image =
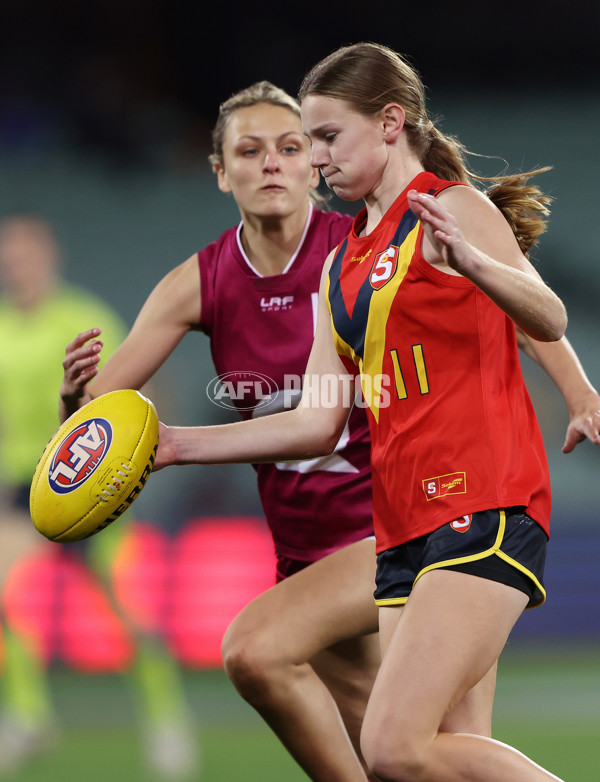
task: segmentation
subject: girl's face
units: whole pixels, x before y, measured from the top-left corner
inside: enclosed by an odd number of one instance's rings
[[[387,159],[387,150],[381,122],[378,118],[367,117],[355,111],[343,100],[317,95],[309,95],[302,101],[302,123],[306,134],[312,142],[311,164],[320,170],[328,186],[343,200],[355,200],[368,197],[377,187],[381,180]]]
[[[306,207],[309,188],[318,186],[319,172],[311,167],[308,140],[302,131],[300,119],[290,109],[265,103],[249,107],[240,108],[233,113],[227,122],[223,143],[223,167],[216,166],[219,188],[224,192],[233,194],[243,216],[282,218]]]

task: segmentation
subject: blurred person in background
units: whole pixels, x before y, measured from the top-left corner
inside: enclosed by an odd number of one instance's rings
[[[123,323],[110,306],[94,295],[63,280],[61,250],[51,224],[36,214],[7,215],[0,222],[0,588],[2,592],[13,566],[40,547],[57,545],[46,542],[34,527],[29,514],[29,493],[32,476],[45,444],[59,426],[56,395],[61,382],[64,347],[74,330],[92,321],[102,323],[108,357],[126,332]],[[133,676],[148,765],[163,777],[180,778],[195,767],[195,745],[175,661],[168,655],[159,639],[137,634],[130,621],[122,616],[137,645]],[[18,769],[29,757],[55,745],[58,734],[57,717],[51,700],[44,663],[30,638],[25,636],[22,629],[12,626],[2,605],[3,655],[3,700],[0,721],[0,773]],[[85,557],[104,587],[110,590],[110,556],[101,548],[113,545],[110,536],[99,536],[68,548]]]

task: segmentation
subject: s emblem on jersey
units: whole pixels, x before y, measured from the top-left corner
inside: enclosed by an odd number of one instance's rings
[[[68,434],[58,447],[50,464],[48,472],[48,479],[51,490],[58,494],[66,494],[75,490],[89,478],[101,464],[111,445],[113,433],[111,424],[105,418],[93,418],[84,422]]]
[[[466,472],[457,472],[423,480],[422,484],[425,495],[428,501],[446,496],[450,494],[462,494],[466,493]]]
[[[470,514],[457,519],[450,523],[450,527],[455,531],[461,533],[467,532],[471,525],[472,521],[472,515]]]
[[[394,275],[396,271],[398,263],[398,259],[399,247],[391,244],[386,250],[376,254],[369,277],[369,281],[373,289],[378,290],[384,286]]]

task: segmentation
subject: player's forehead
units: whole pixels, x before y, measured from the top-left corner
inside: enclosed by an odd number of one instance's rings
[[[244,138],[254,139],[277,138],[290,134],[302,135],[302,128],[300,117],[290,109],[277,105],[265,103],[261,103],[247,107],[242,107],[233,112],[227,123],[224,139],[225,143],[235,143]]]
[[[308,95],[303,99],[301,109],[302,126],[305,133],[310,136],[317,135],[332,125],[342,122],[349,122],[361,116],[344,100],[327,96],[317,95]]]

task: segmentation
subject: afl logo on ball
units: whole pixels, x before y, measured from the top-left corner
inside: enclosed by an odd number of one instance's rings
[[[52,491],[59,494],[66,494],[75,490],[91,476],[100,465],[108,451],[112,440],[112,427],[108,420],[101,418],[95,418],[83,422],[74,429],[70,431],[57,448],[49,466],[48,475],[49,484]]]

